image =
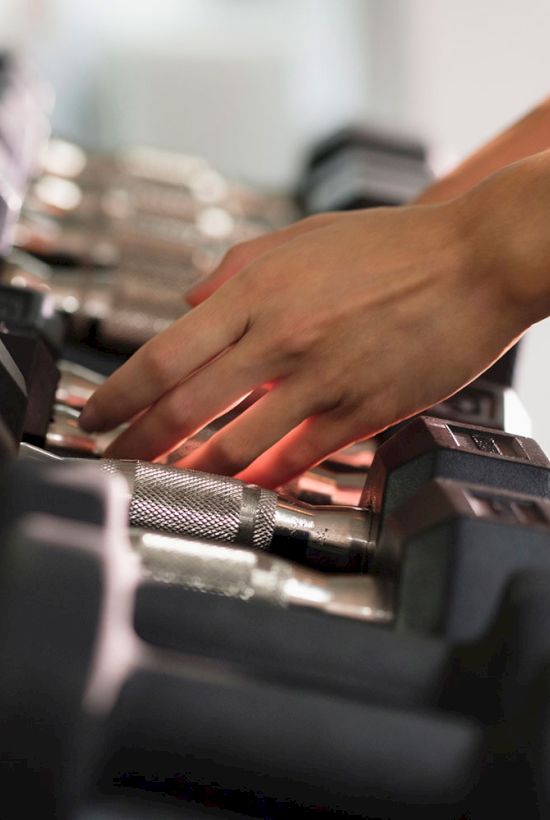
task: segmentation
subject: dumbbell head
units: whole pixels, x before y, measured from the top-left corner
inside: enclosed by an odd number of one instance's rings
[[[0,394],[2,398],[2,405],[0,409],[0,418],[10,437],[17,443],[21,440],[24,427],[25,416],[28,404],[28,391],[25,379],[15,359],[3,340],[0,333]]]
[[[340,130],[321,141],[312,151],[300,183],[297,197],[300,207],[307,213],[400,204],[410,199],[431,181],[432,173],[428,165],[424,146],[410,139],[370,128],[351,126]]]
[[[505,588],[516,573],[531,568],[550,571],[550,500],[490,487],[439,479],[427,485],[386,519],[371,567],[375,573],[399,576],[396,598],[396,624],[400,627],[443,634],[454,642],[479,639],[488,629],[495,616]]]
[[[11,456],[15,456],[17,449],[16,442],[0,416],[0,460]]]
[[[114,602],[125,612],[125,579],[115,573],[120,546],[123,542],[124,508],[115,483],[110,483],[93,467],[57,465],[38,476],[28,471],[28,466],[15,463],[4,469],[2,491],[4,519],[2,528],[0,626],[0,656],[3,669],[10,671],[0,679],[0,721],[3,739],[0,767],[4,817],[39,816],[55,819],[72,817],[83,783],[93,746],[88,716],[106,711],[117,680],[116,652],[123,653],[123,634],[116,649],[105,632],[105,621]],[[35,512],[43,508],[62,511],[63,518]],[[89,517],[76,520],[86,509]],[[101,519],[101,528],[89,523]],[[18,500],[19,510],[9,504]],[[131,574],[132,562],[125,569]]]
[[[479,378],[446,400],[439,403],[427,411],[427,415],[481,427],[485,427],[519,435],[527,436],[531,435],[531,424],[527,413],[518,395],[511,387],[496,383],[486,378]]]
[[[53,298],[46,292],[40,292],[24,287],[16,287],[12,285],[0,284],[0,321],[7,329],[31,332],[44,340],[53,355],[59,355],[63,344],[66,332],[66,323],[62,316],[56,311]]]
[[[47,346],[41,336],[30,329],[22,328],[13,328],[0,334],[3,344],[23,377],[26,388],[26,398],[20,436],[40,444],[44,442],[51,414],[51,410],[59,376],[51,349]]]
[[[423,416],[416,419],[401,429],[377,450],[360,502],[372,515],[378,531],[384,518],[409,499],[433,478],[448,478],[545,497],[550,494],[550,462],[538,445],[531,439],[498,431]]]

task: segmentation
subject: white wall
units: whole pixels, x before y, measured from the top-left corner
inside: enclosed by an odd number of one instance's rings
[[[388,122],[409,128],[460,157],[484,141],[550,93],[550,52],[548,37],[550,30],[550,3],[546,0],[395,0],[370,0],[372,37],[374,41],[371,83],[371,109]],[[550,377],[548,370],[550,347],[550,322],[546,320],[531,330],[525,338],[517,388],[533,420],[534,436],[550,454]]]
[[[43,0],[49,22],[36,44],[39,60],[59,91],[54,123],[58,130],[94,146],[142,141],[169,148],[203,152],[225,172],[277,187],[294,181],[303,151],[312,138],[364,113],[368,92],[368,60],[364,45],[369,5],[361,0],[138,0],[101,0]]]

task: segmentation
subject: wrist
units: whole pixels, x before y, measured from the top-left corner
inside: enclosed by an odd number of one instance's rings
[[[512,165],[495,174],[448,206],[454,210],[456,223],[467,251],[465,255],[471,276],[483,278],[494,292],[495,301],[513,316],[521,331],[550,314],[550,152],[545,152]]]

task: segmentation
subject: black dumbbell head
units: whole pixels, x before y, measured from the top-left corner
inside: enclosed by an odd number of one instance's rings
[[[486,633],[495,617],[505,588],[516,573],[526,569],[550,570],[550,500],[477,485],[439,479],[430,483],[386,520],[373,563],[374,572],[399,574],[396,610],[396,626],[441,634],[454,641],[476,640]]]
[[[550,495],[550,462],[539,446],[531,439],[494,430],[422,416],[414,420],[396,433],[377,450],[360,502],[380,522],[434,478],[448,478],[546,497]]]

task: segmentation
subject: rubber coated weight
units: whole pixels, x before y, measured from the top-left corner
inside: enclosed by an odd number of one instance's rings
[[[53,355],[59,356],[65,339],[67,325],[66,320],[59,312],[54,310],[54,306],[51,295],[27,288],[21,288],[0,284],[0,321],[6,329],[31,332],[43,339]],[[0,269],[0,280],[2,274]]]
[[[0,677],[0,730],[2,737],[0,761],[0,779],[2,798],[2,818],[40,817],[49,820],[63,820],[72,816],[78,793],[80,758],[88,743],[82,707],[94,654],[102,611],[103,583],[101,561],[97,551],[97,531],[90,540],[83,526],[43,516],[28,519],[15,530],[4,534],[0,562],[0,663],[4,673]]]
[[[391,816],[392,806],[399,805],[399,818],[417,817],[420,805],[426,817],[449,818],[457,816],[457,806],[475,788],[484,754],[483,734],[475,724],[453,717],[370,706],[305,690],[258,682],[242,675],[222,674],[211,666],[209,674],[168,674],[152,667],[134,674],[126,684],[115,707],[105,745],[105,764],[100,781],[106,791],[115,783],[131,792],[139,782],[144,789],[148,784],[172,797],[184,796],[192,784],[214,784],[225,793],[259,794],[295,804],[293,817],[298,815],[301,807],[314,805],[335,811],[355,813],[362,817]]]
[[[25,381],[28,393],[22,429],[21,437],[38,444],[43,444],[50,421],[59,374],[51,351],[40,336],[31,330],[14,330],[2,334],[2,341],[18,367]]]
[[[373,571],[382,574],[395,573],[399,578],[396,611],[397,626],[440,634],[453,641],[476,640],[486,632],[496,614],[499,603],[507,584],[518,571],[531,568],[550,571],[550,500],[477,485],[438,479],[430,483],[386,520],[372,566]]]
[[[428,708],[436,704],[449,669],[451,648],[448,644],[423,635],[404,635],[373,625],[348,619],[330,618],[322,614],[291,608],[278,608],[259,601],[246,601],[198,592],[176,585],[145,580],[139,587],[136,598],[135,629],[141,638],[154,645],[198,657],[218,658],[237,663],[257,676],[360,700],[402,707]]]
[[[426,160],[425,148],[418,142],[366,127],[351,126],[340,130],[321,141],[312,151],[299,185],[297,196],[298,203],[304,212],[309,214],[318,212],[401,204],[409,200],[431,182],[433,175]]]
[[[421,416],[413,421],[394,435],[377,450],[360,502],[373,517],[373,537],[381,530],[383,520],[399,506],[410,499],[433,478],[448,478],[545,497],[550,496],[550,462],[539,446],[531,439],[498,431]]]

